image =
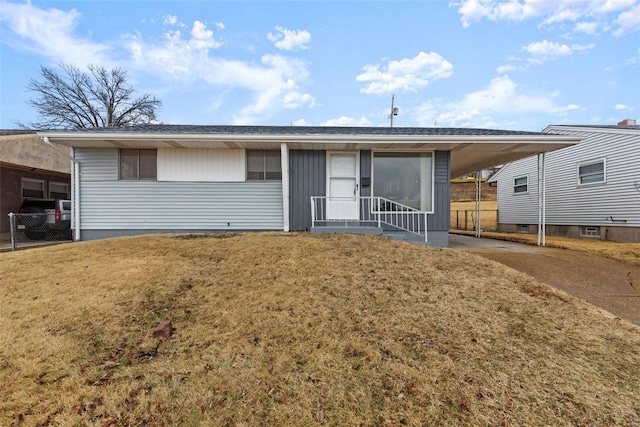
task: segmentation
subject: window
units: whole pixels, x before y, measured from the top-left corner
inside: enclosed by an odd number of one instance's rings
[[[527,224],[518,224],[517,227],[518,232],[527,233],[529,232],[529,225]]]
[[[578,185],[597,183],[601,183],[605,182],[605,163],[604,159],[595,161],[582,163],[578,163]]]
[[[69,199],[69,184],[56,182],[49,182],[49,197],[59,199]]]
[[[120,149],[119,176],[121,180],[153,180],[157,179],[157,149]]]
[[[428,212],[432,212],[433,178],[432,153],[417,152],[413,153],[381,152],[375,152],[373,160],[373,195],[391,200],[419,210]]]
[[[22,198],[45,198],[45,181],[26,178],[22,178]]]
[[[513,190],[514,194],[527,193],[528,191],[528,176],[524,176],[522,177],[516,177],[514,180],[514,186]]]
[[[600,237],[600,227],[598,226],[582,226],[580,230],[580,232],[581,236],[588,237]]]
[[[247,164],[247,180],[282,180],[281,157],[281,152],[278,150],[246,150]]]

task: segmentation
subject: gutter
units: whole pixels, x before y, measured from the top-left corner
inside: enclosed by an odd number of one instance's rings
[[[73,186],[74,192],[73,190],[74,201],[73,199],[74,212],[73,216],[75,233],[74,234],[74,241],[81,241],[80,214],[80,162],[73,156],[63,151],[49,141],[49,137],[45,136],[40,138],[48,145],[61,154],[69,159],[73,162],[73,175],[74,181]],[[73,147],[72,149],[75,154],[75,150]]]

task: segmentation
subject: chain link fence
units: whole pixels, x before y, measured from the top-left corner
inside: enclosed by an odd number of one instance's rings
[[[69,215],[62,215],[58,212],[52,212],[47,212],[9,213],[10,239],[11,250],[15,250],[21,247],[34,246],[56,242],[72,241],[72,231],[70,227],[70,220]]]
[[[450,229],[457,230],[461,230],[474,231],[476,228],[476,218],[477,214],[476,210],[451,210]],[[498,210],[480,210],[480,229],[484,231],[494,231],[498,229]]]

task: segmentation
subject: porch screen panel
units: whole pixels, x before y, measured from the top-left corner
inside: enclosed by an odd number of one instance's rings
[[[373,167],[373,195],[383,197],[419,210],[428,212],[432,211],[433,179],[432,153],[412,153],[378,152],[374,154]]]

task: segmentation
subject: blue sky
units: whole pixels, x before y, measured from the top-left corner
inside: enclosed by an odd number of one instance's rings
[[[151,93],[164,102],[158,118],[167,124],[327,125],[362,126],[387,126],[392,94],[399,111],[393,126],[475,127],[539,131],[550,124],[615,124],[624,118],[637,118],[640,110],[640,0],[543,1],[537,0],[369,1],[35,1],[0,1],[0,128],[13,128],[16,122],[30,122],[37,118],[25,101],[34,95],[25,89],[31,78],[38,78],[40,66],[55,67],[62,62],[84,68],[89,64],[124,67],[137,91]]]

